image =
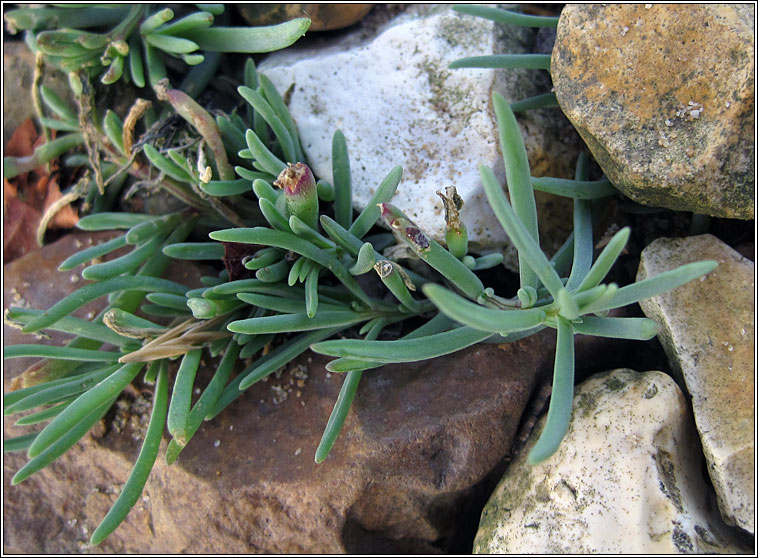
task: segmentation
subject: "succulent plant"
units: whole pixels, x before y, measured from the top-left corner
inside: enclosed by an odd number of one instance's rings
[[[378,184],[370,203],[355,216],[352,205],[350,159],[344,135],[337,129],[332,140],[333,182],[317,181],[307,164],[296,126],[280,94],[249,59],[239,91],[247,110],[213,116],[188,94],[162,79],[152,83],[158,98],[168,104],[184,125],[178,134],[165,132],[169,115],[146,124],[147,132],[135,143],[134,130],[139,119],[148,117],[146,101],[137,100],[124,122],[110,110],[97,124],[87,107],[93,107],[87,73],[75,73],[80,88],[78,113],[43,87],[43,98],[72,142],[54,150],[58,155],[84,143],[88,154],[71,156],[77,164],[89,163],[95,175],[77,186],[91,213],[78,221],[80,230],[124,230],[114,239],[72,255],[60,267],[69,270],[130,246],[128,254],[83,268],[82,277],[92,281],[44,311],[11,307],[4,317],[27,333],[56,330],[75,336],[66,346],[14,345],[4,347],[4,358],[41,357],[47,359],[27,385],[3,396],[6,416],[37,409],[16,424],[48,424],[40,430],[5,442],[5,451],[25,451],[30,459],[12,478],[15,485],[54,461],[100,420],[126,387],[144,371],[143,381],[154,385],[153,408],[144,443],[127,483],[90,542],[97,545],[121,523],[139,497],[156,460],[165,425],[171,437],[165,456],[172,464],[203,422],[215,418],[245,390],[309,349],[336,357],[326,368],[346,376],[314,458],[323,462],[336,442],[364,371],[384,365],[434,358],[484,341],[509,342],[548,327],[558,330],[553,389],[546,429],[529,457],[533,462],[547,458],[563,439],[572,410],[574,333],[633,339],[650,339],[658,329],[650,319],[606,317],[606,312],[681,285],[714,269],[715,262],[698,262],[625,287],[601,283],[628,240],[629,229],[619,230],[594,262],[590,203],[617,194],[608,180],[588,181],[586,158],[578,161],[576,180],[532,178],[514,111],[499,94],[492,96],[504,158],[510,203],[490,168],[479,168],[489,203],[519,253],[520,287],[511,299],[499,296],[476,273],[500,265],[502,254],[469,254],[465,228],[456,215],[463,202],[453,188],[440,193],[446,207],[447,247],[437,243],[389,202],[401,182],[402,168],[393,168]],[[534,188],[574,198],[574,232],[551,260],[539,248]],[[106,211],[129,174],[142,186],[163,188],[186,203],[186,209],[160,216]],[[15,12],[15,26],[30,29],[75,25],[68,10],[86,10],[99,26],[114,23],[136,8],[123,6],[116,8],[55,8]],[[202,277],[203,287],[193,288],[162,278],[172,258],[215,262],[218,274]],[[157,17],[161,10],[141,22],[144,44],[160,48],[170,43],[145,39],[162,29],[166,37],[191,41],[193,37]],[[194,406],[192,396],[202,355],[204,351],[221,360]],[[107,295],[108,306],[90,321],[70,316],[80,306]],[[387,291],[381,298],[369,294],[355,277],[375,273]],[[387,250],[399,243],[426,266],[414,271]],[[200,223],[215,228],[208,242],[186,242]],[[383,339],[389,325],[414,319],[398,339]],[[45,162],[35,154],[34,162],[5,159],[18,170]],[[169,391],[169,368],[175,359],[180,364]],[[237,361],[259,355],[235,376]],[[194,25],[208,16],[188,15]],[[382,220],[390,232],[374,228]]]
[[[196,4],[197,10],[176,19],[174,10],[151,4],[81,5],[64,5],[47,8],[22,8],[8,11],[5,16],[10,32],[27,31],[26,39],[33,52],[40,52],[45,55],[47,61],[67,72],[85,70],[91,79],[99,75],[101,83],[112,84],[127,76],[137,87],[145,87],[146,79],[153,86],[168,75],[163,59],[165,55],[177,58],[192,66],[204,63],[207,53],[227,52],[248,53],[268,52],[289,46],[305,33],[311,22],[306,18],[297,18],[282,24],[265,27],[227,27],[214,25],[216,16],[224,19],[224,4]],[[109,31],[97,33],[82,29],[111,27]],[[217,57],[211,57],[215,64],[219,63]]]

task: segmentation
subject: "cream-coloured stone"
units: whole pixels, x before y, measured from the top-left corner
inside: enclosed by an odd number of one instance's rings
[[[258,66],[281,92],[288,92],[289,109],[296,122],[306,155],[317,177],[332,181],[332,136],[337,129],[343,130],[347,143],[352,171],[353,205],[359,210],[366,206],[381,180],[394,166],[401,165],[405,173],[392,202],[435,239],[444,240],[445,226],[442,203],[436,192],[454,184],[465,203],[460,216],[467,227],[469,239],[475,249],[501,249],[510,246],[484,195],[478,165],[490,165],[504,184],[504,169],[491,97],[493,89],[512,102],[549,90],[544,73],[534,70],[448,69],[448,64],[459,58],[496,53],[529,53],[534,38],[531,31],[453,12],[449,6],[414,6],[379,31],[376,37],[367,40],[362,30],[351,34],[337,44],[304,49],[295,48],[271,55]],[[519,115],[534,176],[572,176],[577,150],[575,132],[566,133],[559,110],[545,110]],[[558,248],[571,230],[571,208],[564,198],[551,197],[548,203],[554,218],[540,230],[548,253]],[[562,207],[562,217],[557,219],[555,207]]]
[[[557,452],[543,463],[533,466],[526,463],[526,456],[544,426],[544,417],[521,455],[513,462],[484,509],[474,545],[474,553],[508,554],[553,553],[656,553],[739,552],[739,548],[728,541],[726,528],[711,501],[714,497],[702,478],[700,453],[694,426],[683,394],[670,377],[658,371],[641,373],[622,369],[593,376],[576,389],[573,414],[569,429]]]
[[[754,533],[755,501],[755,450],[754,441],[755,303],[754,264],[712,235],[702,235],[694,237],[656,240],[643,251],[637,280],[655,275],[690,262],[708,259],[717,261],[720,265],[706,277],[640,303],[644,313],[662,326],[659,337],[676,372],[680,374],[692,401],[693,411],[721,511],[726,521]]]

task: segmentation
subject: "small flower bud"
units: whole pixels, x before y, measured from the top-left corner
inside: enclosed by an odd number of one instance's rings
[[[308,166],[302,163],[290,164],[282,171],[274,182],[275,185],[283,189],[286,202],[286,208],[289,215],[295,215],[314,229],[318,229],[318,200],[316,183],[311,170]]]
[[[445,192],[437,191],[438,196],[442,199],[445,212],[446,230],[446,241],[447,247],[451,254],[459,259],[463,258],[467,253],[468,249],[468,240],[466,227],[460,219],[459,212],[463,204],[463,199],[458,195],[454,186],[445,187]]]
[[[536,303],[538,299],[538,295],[536,289],[530,285],[526,285],[518,290],[517,296],[521,304],[521,308],[525,308],[524,309],[533,307]]]

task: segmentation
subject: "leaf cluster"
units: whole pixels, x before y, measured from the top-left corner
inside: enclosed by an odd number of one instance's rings
[[[205,62],[207,53],[220,52],[255,53],[269,52],[289,46],[307,31],[311,20],[301,17],[279,25],[264,27],[231,27],[215,25],[215,18],[224,16],[224,4],[197,4],[197,9],[177,18],[174,10],[149,4],[71,5],[63,4],[48,8],[22,8],[8,11],[4,16],[11,32],[26,31],[26,40],[32,51],[44,53],[47,61],[67,72],[86,70],[90,78],[98,77],[103,84],[112,84],[124,77],[140,88],[149,83],[154,86],[167,75],[163,57],[167,55],[181,60],[190,67]]]

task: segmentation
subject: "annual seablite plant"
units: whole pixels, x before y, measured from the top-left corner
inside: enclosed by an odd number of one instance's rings
[[[531,462],[543,461],[554,452],[566,432],[571,414],[574,377],[573,335],[577,333],[631,339],[651,339],[658,327],[648,318],[607,317],[607,312],[679,286],[714,269],[715,262],[697,262],[624,287],[602,282],[625,246],[630,229],[619,230],[594,261],[590,204],[618,193],[607,180],[588,181],[586,157],[579,158],[575,180],[531,178],[524,146],[512,107],[497,92],[492,97],[505,164],[508,197],[490,168],[479,167],[489,203],[518,252],[520,288],[508,299],[483,284],[476,271],[500,265],[502,254],[470,254],[465,227],[458,214],[463,202],[451,186],[440,191],[447,227],[445,246],[432,239],[389,201],[401,183],[402,169],[395,166],[379,183],[369,204],[356,215],[353,210],[349,153],[343,133],[336,130],[332,143],[333,185],[315,177],[307,164],[296,127],[279,92],[249,61],[238,91],[246,109],[214,117],[187,94],[163,79],[154,82],[155,93],[187,124],[179,134],[156,133],[170,116],[157,121],[140,141],[133,142],[133,128],[145,110],[126,123],[109,111],[100,125],[104,137],[84,161],[101,161],[106,169],[102,192],[91,181],[92,213],[79,220],[80,230],[123,230],[110,241],[83,250],[64,261],[60,269],[72,269],[128,247],[128,254],[84,267],[81,277],[93,281],[44,311],[11,307],[4,318],[28,334],[57,329],[75,336],[64,348],[34,344],[5,346],[4,358],[36,356],[48,359],[20,377],[20,387],[4,396],[5,415],[36,410],[16,421],[18,425],[47,424],[40,430],[5,442],[5,451],[25,451],[30,459],[12,478],[15,485],[53,462],[100,420],[134,379],[154,385],[153,407],[144,442],[132,472],[114,504],[91,538],[97,545],[120,524],[139,497],[156,460],[165,427],[171,436],[165,458],[172,464],[205,420],[211,420],[246,390],[308,350],[336,357],[326,368],[345,377],[314,459],[322,463],[336,442],[364,372],[388,364],[422,360],[448,354],[480,342],[509,342],[551,327],[557,331],[553,387],[546,427],[529,456]],[[144,187],[161,188],[186,202],[186,209],[161,216],[106,211],[103,200],[126,173],[136,177]],[[539,246],[534,188],[574,198],[574,231],[551,259]],[[217,262],[218,275],[204,276],[198,289],[162,278],[172,258]],[[221,360],[193,405],[196,377],[204,351]],[[70,316],[80,306],[106,295],[109,303],[92,321]],[[367,293],[355,277],[375,273],[387,291],[380,299]],[[47,97],[47,106],[73,129],[75,110]],[[216,226],[208,242],[186,242],[199,223]],[[399,338],[387,339],[387,326],[413,318],[414,328],[405,327]],[[410,256],[425,263],[424,270],[401,263]],[[170,387],[169,367],[179,365]],[[250,363],[235,374],[240,359]],[[374,226],[382,221],[389,232]]]

